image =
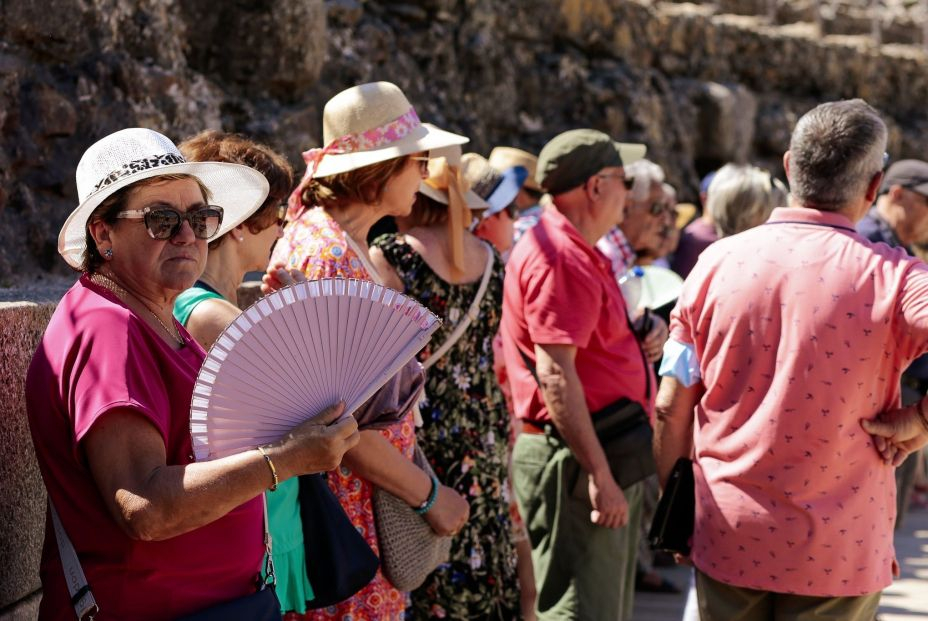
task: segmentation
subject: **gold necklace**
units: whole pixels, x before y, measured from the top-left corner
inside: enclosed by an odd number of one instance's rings
[[[97,272],[90,276],[90,280],[103,287],[111,291],[120,297],[131,297],[138,301],[161,326],[170,337],[177,342],[180,347],[184,347],[186,343],[175,326],[173,330],[169,329],[156,313],[149,308],[143,301],[120,285],[111,278],[101,273]]]

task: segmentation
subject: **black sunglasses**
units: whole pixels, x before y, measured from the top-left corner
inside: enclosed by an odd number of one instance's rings
[[[616,178],[621,180],[626,190],[629,191],[633,188],[634,184],[634,177],[630,177],[617,174],[619,173],[604,173],[595,175],[596,177],[603,178]]]
[[[209,239],[217,233],[221,225],[223,217],[223,210],[220,206],[206,205],[183,213],[170,206],[151,206],[136,210],[130,210],[119,212],[115,217],[130,219],[143,219],[148,232],[153,239],[162,240],[169,240],[178,234],[184,221],[189,223],[196,238],[201,239]]]

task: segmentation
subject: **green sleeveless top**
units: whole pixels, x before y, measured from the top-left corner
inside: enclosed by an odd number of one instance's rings
[[[194,286],[182,292],[175,301],[173,313],[178,322],[186,326],[189,318],[195,307],[201,302],[208,299],[225,299],[212,288],[198,280]]]
[[[306,560],[298,495],[300,482],[296,476],[279,484],[276,492],[266,492],[269,528],[273,542],[273,551],[276,580],[276,593],[280,601],[282,612],[293,611],[302,614],[306,612],[306,603],[315,597],[306,572]],[[173,312],[176,319],[185,327],[192,312],[199,303],[208,299],[224,299],[222,295],[203,282],[197,281],[194,286],[180,294],[176,299]]]

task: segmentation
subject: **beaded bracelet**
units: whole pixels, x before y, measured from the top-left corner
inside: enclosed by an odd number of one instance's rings
[[[430,474],[431,488],[428,499],[419,506],[413,508],[414,512],[419,515],[424,515],[432,508],[436,501],[439,487],[439,482],[437,478],[434,474]]]
[[[264,459],[269,467],[273,480],[273,484],[267,489],[270,491],[276,491],[279,481],[276,469],[269,455],[265,451],[263,447],[259,446],[258,445],[257,449]]]

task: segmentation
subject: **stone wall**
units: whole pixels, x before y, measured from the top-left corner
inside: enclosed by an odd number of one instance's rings
[[[0,371],[0,444],[3,457],[0,461],[0,521],[4,526],[0,537],[0,619],[6,614],[11,618],[35,618],[36,606],[36,593],[39,589],[38,567],[44,534],[46,496],[36,461],[25,410],[24,389],[26,370],[55,305],[45,294],[33,302],[0,303],[0,349],[3,361]]]
[[[206,127],[243,132],[274,145],[301,168],[300,151],[319,144],[321,109],[328,98],[351,84],[378,79],[395,81],[405,90],[424,119],[471,136],[473,149],[484,153],[497,143],[537,150],[558,131],[584,125],[601,128],[622,139],[644,141],[686,200],[694,198],[698,176],[728,159],[749,159],[777,169],[795,118],[820,100],[859,96],[878,106],[892,126],[890,153],[895,157],[924,156],[928,140],[928,119],[923,105],[928,91],[925,55],[913,46],[887,45],[877,49],[866,36],[820,36],[808,20],[808,1],[780,3],[776,21],[768,23],[761,0],[732,0],[707,4],[614,0],[264,0],[248,3],[216,3],[203,0],[55,0],[52,12],[46,0],[4,2],[0,22],[0,288],[67,273],[54,248],[57,231],[76,200],[73,172],[81,153],[95,138],[134,124],[159,129],[177,140]]]

